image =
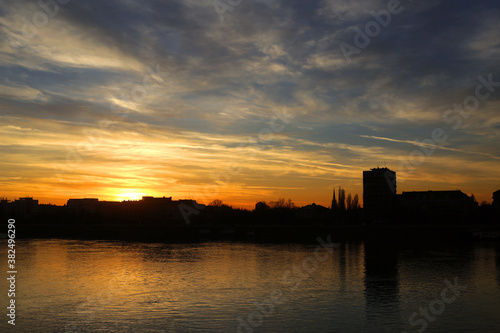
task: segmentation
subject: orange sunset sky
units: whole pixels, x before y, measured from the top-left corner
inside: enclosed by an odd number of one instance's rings
[[[341,186],[349,193],[362,195],[362,170],[386,166],[397,172],[398,191],[459,189],[481,201],[491,202],[492,193],[500,188],[500,85],[498,32],[500,27],[498,10],[475,4],[409,2],[365,47],[348,57],[341,45],[356,45],[356,31],[374,19],[369,12],[384,9],[386,2],[363,0],[355,3],[343,1],[318,1],[288,4],[272,0],[253,7],[245,1],[232,12],[218,13],[211,2],[195,1],[149,4],[128,1],[118,8],[102,2],[97,7],[73,0],[42,21],[38,2],[14,2],[0,13],[0,196],[11,200],[30,195],[43,203],[64,204],[70,198],[96,197],[102,200],[140,199],[143,195],[193,199],[206,204],[217,198],[236,207],[253,208],[256,202],[291,198],[298,206],[313,203],[330,206],[333,188]],[[463,102],[473,111],[464,110]]]

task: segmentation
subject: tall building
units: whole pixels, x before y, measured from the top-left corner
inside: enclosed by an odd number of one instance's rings
[[[500,207],[500,190],[498,190],[493,193],[493,203],[492,201],[493,206],[498,207]]]
[[[365,215],[368,219],[389,218],[392,214],[394,209],[396,194],[396,173],[390,169],[383,167],[385,168],[375,168],[368,171],[363,171],[363,203]]]

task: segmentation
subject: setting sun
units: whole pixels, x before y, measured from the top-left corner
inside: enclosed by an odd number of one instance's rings
[[[116,200],[122,201],[133,200],[141,200],[143,196],[147,196],[148,195],[147,193],[130,191],[131,192],[123,192],[116,195]]]

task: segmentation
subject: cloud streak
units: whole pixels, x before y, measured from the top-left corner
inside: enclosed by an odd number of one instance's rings
[[[410,144],[419,147],[423,147],[427,148],[440,149],[470,154],[476,154],[485,156],[490,157],[493,159],[500,159],[500,157],[491,154],[479,152],[477,151],[472,151],[454,148],[449,147],[445,147],[438,145],[421,142],[416,141],[404,140],[400,140],[388,138],[372,136],[362,135],[360,135],[360,137],[371,138],[371,139],[382,140],[393,142],[404,143]]]

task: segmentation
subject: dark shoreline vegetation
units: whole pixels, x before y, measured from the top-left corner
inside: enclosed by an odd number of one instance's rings
[[[444,243],[465,243],[480,239],[499,240],[494,236],[500,234],[500,227],[491,225],[353,225],[318,225],[314,226],[298,225],[243,225],[231,227],[224,225],[202,226],[178,226],[152,225],[145,226],[116,224],[17,224],[16,238],[21,239],[51,238],[93,240],[114,240],[156,242],[187,243],[197,242],[224,241],[267,243],[316,243],[316,238],[330,235],[333,242],[357,241],[366,241],[387,244],[403,245],[409,242]]]

